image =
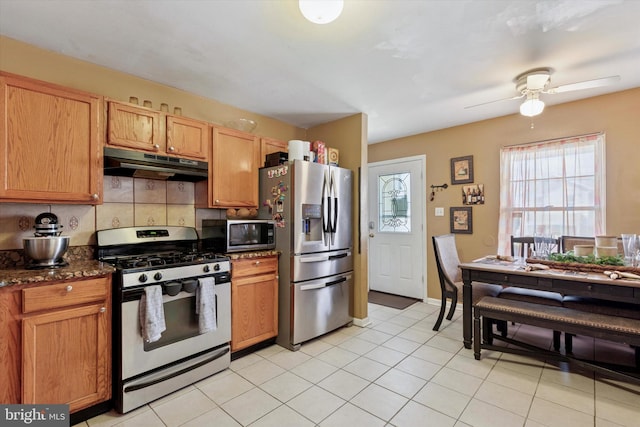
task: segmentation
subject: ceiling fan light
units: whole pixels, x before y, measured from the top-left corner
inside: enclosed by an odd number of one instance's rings
[[[344,0],[299,0],[299,8],[304,17],[311,22],[318,24],[326,24],[331,22],[338,18],[342,12],[344,4]]]
[[[520,107],[520,113],[525,116],[532,117],[540,114],[544,111],[545,103],[536,97],[532,97],[523,102]]]

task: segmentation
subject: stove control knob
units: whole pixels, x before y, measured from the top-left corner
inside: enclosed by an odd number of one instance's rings
[[[154,278],[154,279],[158,281],[162,279],[162,273],[159,272],[155,273]]]
[[[219,264],[215,264],[214,267],[214,271],[219,271],[221,267],[220,266]]]
[[[210,272],[210,268],[209,265],[205,265],[203,268],[203,271],[206,273]]]
[[[146,274],[142,274],[140,275],[138,280],[143,283],[147,281],[147,279],[148,279]]]

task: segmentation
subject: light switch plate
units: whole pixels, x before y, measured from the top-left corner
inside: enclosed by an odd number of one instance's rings
[[[435,210],[435,216],[444,216],[444,208],[442,207],[436,207]]]

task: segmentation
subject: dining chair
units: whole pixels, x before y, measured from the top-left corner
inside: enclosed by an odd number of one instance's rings
[[[569,251],[573,251],[576,245],[595,245],[595,237],[577,236],[572,236],[564,235],[560,237],[561,252],[565,253]]]
[[[573,251],[575,245],[595,245],[595,237],[577,236],[566,236],[564,235],[560,237],[561,252],[565,253],[569,251]],[[622,239],[620,236],[617,240],[618,252],[620,254],[624,254],[624,249]]]
[[[498,297],[506,299],[522,301],[551,306],[562,306],[563,302],[563,297],[560,293],[538,290],[529,289],[512,286],[510,287],[505,287]],[[519,256],[525,258],[529,258],[533,253],[535,246],[534,237],[530,236],[516,237],[511,235],[511,252],[512,256]],[[550,247],[550,252],[559,252],[560,248],[560,238],[550,238],[544,238],[546,242]],[[553,331],[553,345],[555,350],[558,351],[560,347],[560,339],[561,333],[558,331]]]
[[[528,236],[516,237],[512,235],[510,238],[511,244],[511,256],[519,256],[523,258],[529,258],[534,253],[535,247],[535,240],[533,236]],[[548,244],[550,249],[550,253],[555,253],[560,252],[560,238],[544,237],[544,242]]]
[[[451,298],[451,304],[446,319],[451,320],[455,311],[458,299],[462,294],[462,287],[463,285],[461,271],[459,267],[461,263],[458,255],[454,233],[432,237],[434,251],[441,291],[441,306],[438,318],[433,330],[438,331],[443,320],[446,309],[447,300]],[[497,296],[502,290],[501,285],[478,283],[473,283],[473,305],[484,296]]]

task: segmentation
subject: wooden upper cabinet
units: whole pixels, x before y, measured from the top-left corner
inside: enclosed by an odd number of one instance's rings
[[[209,203],[210,207],[258,207],[258,170],[260,166],[260,142],[257,136],[236,130],[214,126],[211,156],[210,162],[209,183],[211,192]]]
[[[210,136],[209,125],[205,122],[180,116],[171,115],[145,107],[140,107],[132,104],[108,101],[108,124],[107,145],[136,150],[202,160],[208,160],[208,147],[210,143]]]
[[[210,132],[208,123],[182,117],[167,115],[166,119],[167,147],[167,153],[203,160],[207,159],[208,149],[210,142]]]
[[[108,145],[147,151],[152,152],[164,152],[166,147],[164,138],[161,137],[160,129],[161,113],[147,108],[138,107],[131,105],[110,101],[108,104]]]
[[[12,74],[0,72],[0,118],[2,125],[0,132],[0,200],[9,201],[41,203],[57,202],[91,204],[102,203],[102,118],[103,98],[98,95],[83,92]]]
[[[273,153],[280,152],[288,152],[288,142],[274,139],[270,138],[263,137],[261,140],[261,154],[260,159],[261,165],[259,166],[264,166],[266,156]]]

